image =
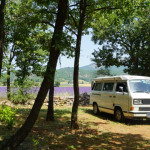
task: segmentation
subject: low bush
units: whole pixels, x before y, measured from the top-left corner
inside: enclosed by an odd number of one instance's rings
[[[28,80],[26,78],[26,81],[25,79],[21,85],[20,84],[18,81],[15,81],[14,86],[16,89],[16,91],[12,92],[11,91],[10,98],[10,99],[13,103],[18,104],[18,103],[20,104],[24,104],[30,99],[33,97],[32,94],[29,93],[29,90],[33,87],[34,83],[34,81]]]
[[[21,89],[20,88],[17,92],[11,93],[11,99],[10,99],[13,103],[18,104],[18,103],[23,104],[26,102],[27,102],[27,101],[29,98],[29,94],[23,93]]]
[[[0,104],[0,121],[5,123],[9,129],[12,129],[13,125],[14,125],[16,120],[15,121],[15,116],[16,110],[11,108],[11,107],[5,105],[1,106]]]

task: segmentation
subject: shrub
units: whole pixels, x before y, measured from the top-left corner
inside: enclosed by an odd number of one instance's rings
[[[55,82],[54,86],[57,87],[61,86],[60,85],[60,82],[59,81],[55,81]]]
[[[20,103],[21,104],[25,104],[23,103],[27,102],[28,98],[29,100],[29,95],[28,94],[24,94],[22,91],[22,89],[19,89],[18,91],[11,94],[11,101],[16,104]]]
[[[16,82],[14,84],[16,89],[19,89],[17,90],[13,92],[12,92],[10,97],[11,97],[10,99],[13,103],[18,104],[18,103],[23,104],[27,102],[27,100],[31,98],[33,96],[28,92],[29,90],[29,88],[30,90],[32,86],[33,88],[34,82],[35,81],[25,79],[21,85],[18,81],[14,81]]]
[[[5,122],[7,126],[10,130],[12,128],[15,123],[15,112],[17,111],[8,106],[4,105],[2,106],[0,106],[0,121],[4,122],[4,124]]]

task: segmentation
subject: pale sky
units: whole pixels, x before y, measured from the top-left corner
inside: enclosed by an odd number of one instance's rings
[[[95,45],[93,41],[91,41],[91,39],[92,35],[90,34],[91,35],[86,35],[82,37],[81,48],[80,61],[79,65],[80,67],[88,65],[94,62],[91,61],[91,58],[93,57],[92,55],[92,51],[93,53],[95,48],[96,50],[98,47],[98,45]],[[73,67],[74,65],[74,58],[68,58],[64,56],[61,56],[61,67],[59,62],[58,61],[57,68],[58,69],[66,67]]]

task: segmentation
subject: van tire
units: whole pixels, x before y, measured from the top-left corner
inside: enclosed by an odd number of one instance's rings
[[[95,104],[94,102],[93,107],[93,112],[95,115],[99,114],[99,109],[96,102]]]
[[[115,116],[116,121],[121,122],[124,120],[124,116],[122,111],[121,108],[116,108],[114,114],[114,118]]]

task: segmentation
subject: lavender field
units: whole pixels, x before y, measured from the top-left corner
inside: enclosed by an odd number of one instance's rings
[[[55,87],[54,91],[54,95],[57,96],[73,96],[74,94],[73,87]],[[5,87],[0,87],[0,98],[6,98],[7,96],[7,88]],[[80,87],[79,90],[80,94],[85,93],[85,92],[89,94],[90,94],[91,88],[89,87]],[[28,90],[28,93],[31,94],[35,95],[36,96],[39,90],[39,87],[33,87],[33,88]],[[18,90],[16,89],[11,89],[11,91],[15,92]]]

